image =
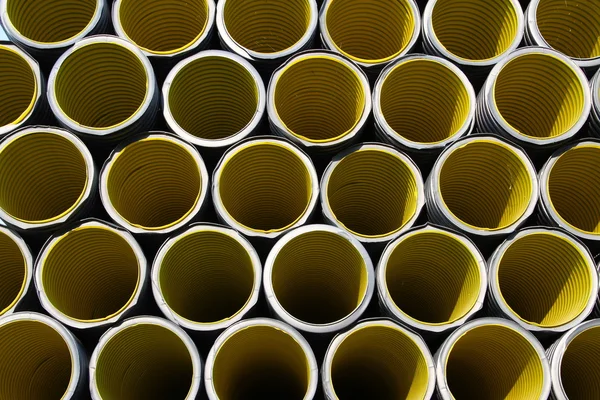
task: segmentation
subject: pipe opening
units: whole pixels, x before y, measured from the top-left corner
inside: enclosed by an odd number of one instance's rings
[[[533,195],[533,179],[526,165],[526,160],[522,158],[507,145],[481,139],[477,141],[470,141],[453,149],[441,166],[440,171],[439,188],[442,199],[448,209],[453,215],[464,223],[479,229],[490,230],[499,230],[510,226],[518,221],[525,213]]]
[[[274,97],[275,112],[288,131],[295,136],[310,142],[328,142],[347,136],[359,123],[366,108],[366,97],[365,90],[359,74],[342,61],[326,56],[315,55],[294,61],[283,69],[279,77],[275,82]]]
[[[131,119],[143,105],[148,91],[149,79],[144,65],[139,57],[127,48],[117,43],[97,42],[75,49],[64,61],[57,72],[54,89],[58,105],[67,118],[82,126],[95,129],[105,129],[120,125]]]
[[[265,0],[227,0],[224,6],[223,16],[225,28],[233,40],[242,47],[253,52],[269,54],[285,51],[300,41],[310,28],[312,8],[310,0],[288,0],[284,2],[276,2]]]
[[[521,319],[528,323],[544,327],[555,327],[569,323],[583,312],[592,296],[593,286],[592,274],[594,269],[579,248],[571,241],[550,233],[530,233],[517,239],[506,248],[498,264],[497,276],[499,292],[507,306]]]
[[[199,323],[215,323],[232,318],[242,310],[250,299],[256,282],[253,262],[246,249],[233,237],[220,232],[206,230],[185,234],[175,242],[165,255],[160,266],[159,279],[160,290],[168,306],[176,313],[185,319]]]
[[[576,400],[593,399],[600,391],[600,327],[595,326],[580,333],[569,343],[562,358],[560,374],[560,382],[569,400]]]
[[[565,134],[581,119],[584,111],[585,93],[587,89],[581,81],[575,70],[562,60],[553,55],[538,53],[527,53],[510,60],[501,70],[494,83],[494,100],[501,117],[514,129],[525,136],[537,138],[553,138]]]
[[[2,82],[2,91],[0,91],[0,127],[12,124],[17,124],[21,122],[31,114],[37,98],[38,90],[35,73],[27,61],[16,51],[4,46],[0,46],[0,79]]]
[[[460,58],[471,61],[485,61],[499,56],[509,50],[520,30],[518,12],[513,0],[436,0],[432,13],[432,27],[435,35],[443,47],[452,54]]]
[[[310,381],[310,365],[304,350],[296,340],[286,332],[276,327],[261,325],[254,325],[238,331],[228,338],[217,350],[213,368],[213,382],[216,394],[220,400],[249,399],[262,399],[269,398],[278,399],[303,400],[308,392]]]
[[[13,307],[23,294],[28,278],[26,261],[23,253],[14,239],[4,232],[0,230],[0,260],[2,260],[0,267],[0,317]]]
[[[465,84],[454,71],[440,62],[424,59],[408,60],[397,65],[387,76],[382,84],[380,101],[382,114],[386,121],[397,134],[410,141],[421,143],[434,143],[446,140],[460,132],[468,121],[471,111],[471,99],[470,94]]]
[[[325,189],[329,206],[337,221],[347,229],[360,236],[367,237],[380,237],[392,234],[400,230],[413,219],[418,209],[419,193],[415,171],[407,162],[389,151],[380,149],[360,149],[343,158],[334,168]]]
[[[180,337],[170,329],[159,325],[147,323],[141,323],[124,328],[117,333],[99,350],[95,375],[98,392],[103,399],[128,399],[135,400],[164,398],[165,399],[185,399],[192,388],[194,369],[190,352]]]
[[[450,324],[462,318],[472,310],[478,300],[481,287],[481,277],[478,261],[473,251],[457,238],[450,234],[443,232],[424,231],[413,234],[399,241],[392,251],[385,267],[385,283],[390,296],[397,308],[412,319],[425,324]]]
[[[392,59],[405,51],[417,29],[413,7],[412,0],[403,0],[376,2],[369,0],[335,0],[330,2],[326,12],[326,28],[335,47],[342,53],[355,61],[371,63],[382,62]]]
[[[258,85],[254,77],[249,70],[238,62],[227,57],[219,56],[210,56],[196,59],[184,66],[175,76],[169,89],[168,100],[171,113],[177,124],[188,133],[202,139],[218,140],[230,137],[238,133],[248,126],[258,111],[259,103]]]
[[[337,398],[344,399],[376,399],[380,400],[413,399],[425,398],[428,391],[429,372],[426,359],[421,348],[408,336],[401,329],[385,326],[371,325],[356,330],[349,334],[340,344],[333,357],[331,367],[331,381]]]
[[[160,54],[172,54],[192,46],[204,33],[207,28],[209,16],[207,0],[189,0],[183,1],[161,0],[121,0],[118,16],[125,35],[139,47],[151,53]]]
[[[297,221],[307,212],[312,196],[312,179],[308,168],[300,157],[285,146],[268,142],[258,142],[237,150],[223,165],[219,181],[219,194],[225,210],[236,222],[256,231],[281,231],[286,229]]]
[[[20,34],[29,40],[44,44],[52,44],[67,41],[80,34],[92,21],[95,14],[98,0],[31,0],[27,1],[15,0],[7,0],[7,13],[11,23]]]
[[[110,203],[118,214],[131,225],[150,230],[165,229],[175,225],[192,213],[202,195],[202,178],[198,162],[189,151],[181,144],[172,140],[156,137],[150,137],[130,144],[117,154],[113,160],[106,178],[106,185]]]
[[[41,223],[57,220],[71,211],[80,203],[88,185],[88,167],[81,151],[73,141],[62,135],[41,131],[38,131],[13,138],[0,152],[0,186],[0,207],[13,218],[30,223]]]

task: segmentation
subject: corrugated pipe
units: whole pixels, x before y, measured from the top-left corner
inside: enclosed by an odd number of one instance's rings
[[[131,234],[110,224],[97,220],[85,220],[64,233],[59,233],[50,238],[40,253],[36,262],[35,281],[37,292],[43,307],[50,315],[69,327],[80,329],[105,328],[130,314],[139,302],[141,294],[145,291],[147,270],[146,259],[140,247]]]
[[[384,312],[404,325],[408,326],[427,336],[431,334],[449,331],[463,324],[482,308],[486,292],[487,282],[486,263],[478,249],[467,237],[436,226],[427,225],[409,231],[388,245],[381,257],[377,271],[377,284],[380,303]]]
[[[592,100],[591,116],[590,120],[591,120],[590,126],[591,134],[597,137],[600,137],[600,69],[594,76],[590,83]]]
[[[209,176],[203,161],[196,149],[188,143],[168,134],[155,132],[138,137],[117,147],[105,163],[100,174],[100,194],[104,207],[112,219],[133,233],[144,234],[163,234],[171,232],[186,225],[199,215],[206,201],[209,184]]]
[[[152,270],[152,287],[155,299],[165,316],[188,330],[212,332],[226,328],[240,320],[250,312],[257,303],[261,286],[262,271],[260,259],[251,244],[235,230],[222,226],[202,223],[191,227],[185,231],[167,240],[157,253]]]
[[[318,369],[315,357],[307,341],[293,328],[281,322],[265,318],[243,320],[233,325],[223,332],[215,342],[208,356],[206,363],[204,381],[209,400],[261,399],[268,398],[295,400],[310,400],[314,398],[318,382]]]
[[[142,316],[129,319],[107,331],[101,338],[90,359],[90,389],[93,400],[130,399],[148,399],[155,398],[192,400],[198,398],[202,381],[202,365],[200,356],[193,342],[183,329],[171,322],[163,319],[149,316]]]
[[[326,51],[308,51],[291,58],[273,73],[269,84],[267,108],[271,129],[274,134],[285,137],[311,152],[332,154],[356,141],[362,132],[371,111],[371,93],[368,80],[363,71],[353,62],[338,54]]]
[[[87,211],[91,205],[97,182],[96,171],[91,154],[81,140],[65,130],[48,127],[27,127],[11,134],[3,139],[0,145],[0,218],[17,230],[26,231],[34,230],[38,231],[54,229],[62,223],[76,218]]]
[[[482,318],[466,323],[451,334],[442,345],[435,355],[435,364],[437,379],[437,397],[441,400],[502,399],[536,400],[547,399],[551,386],[550,367],[542,346],[532,334],[513,322],[497,318]]]
[[[2,267],[0,270],[0,316],[5,316],[11,314],[16,311],[20,310],[30,289],[33,275],[33,262],[32,255],[29,248],[23,239],[18,235],[12,231],[4,227],[0,227],[0,258],[2,261]]]
[[[552,391],[550,399],[555,400],[581,400],[595,398],[600,391],[600,319],[594,319],[581,324],[568,331],[546,351],[550,362],[552,381]]]
[[[369,320],[358,324],[348,331],[337,336],[332,342],[326,354],[322,367],[322,384],[326,399],[332,400],[356,398],[385,400],[406,399],[430,399],[434,392],[436,378],[432,355],[421,337],[409,330],[387,320]]]
[[[567,331],[587,318],[594,308],[598,295],[598,273],[592,256],[582,243],[561,230],[544,228],[527,228],[508,238],[494,253],[489,261],[489,305],[492,314],[512,319],[521,326],[535,333],[548,334]]]
[[[27,312],[13,314],[0,319],[0,398],[6,399],[75,400],[87,397],[87,360],[83,349],[75,337],[66,328],[56,321],[42,314]]]

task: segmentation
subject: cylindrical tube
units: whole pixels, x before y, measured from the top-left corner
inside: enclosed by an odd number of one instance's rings
[[[410,230],[387,246],[380,259],[377,271],[377,284],[380,303],[384,312],[400,322],[426,335],[450,330],[463,324],[482,308],[486,293],[487,277],[485,260],[475,245],[465,236],[433,226],[426,226]]]
[[[45,230],[55,228],[60,224],[75,218],[85,211],[95,193],[96,183],[96,172],[92,157],[83,142],[74,135],[62,129],[43,127],[28,127],[13,133],[0,142],[0,217],[8,224],[19,230]]]
[[[590,116],[591,114],[590,123],[590,129],[593,136],[600,137],[600,69],[594,76],[590,83],[591,88],[592,106]]]
[[[309,150],[335,152],[355,141],[362,132],[371,110],[371,94],[368,79],[358,66],[349,60],[335,53],[322,51],[313,51],[303,53],[291,58],[274,73],[269,84],[267,109],[272,132],[287,138]]]
[[[394,399],[430,399],[434,392],[436,379],[433,358],[422,338],[416,334],[388,320],[370,320],[360,323],[348,331],[339,335],[333,340],[326,353],[322,368],[322,384],[326,399],[331,400],[354,398],[389,400]]]
[[[0,258],[2,261],[2,267],[0,270],[0,316],[5,316],[21,309],[21,305],[30,288],[33,277],[33,258],[28,246],[22,238],[10,230],[4,227],[0,227]]]
[[[193,342],[183,329],[169,321],[154,317],[144,316],[129,319],[109,330],[102,336],[90,359],[90,392],[94,400],[121,399],[147,399],[154,398],[194,400],[198,396],[202,381],[202,365],[200,356]]]
[[[452,333],[442,345],[434,357],[437,379],[437,397],[442,400],[498,399],[511,398],[522,400],[534,400],[547,399],[551,386],[550,368],[542,346],[533,335],[513,322],[497,318],[480,318],[467,323]]]
[[[167,240],[159,250],[155,259],[152,272],[153,290],[154,297],[165,316],[187,329],[198,331],[215,331],[223,329],[242,319],[257,303],[261,285],[262,271],[260,259],[251,244],[235,230],[217,225],[198,224]]]
[[[241,321],[231,326],[220,335],[211,349],[206,362],[204,381],[209,400],[259,399],[270,398],[297,400],[309,400],[314,398],[318,382],[318,369],[315,357],[307,341],[293,328],[281,322],[264,318],[259,318]]]
[[[21,312],[0,318],[0,399],[51,399],[76,400],[87,397],[87,360],[83,349],[73,334],[55,320],[39,313]]]
[[[100,195],[105,208],[113,220],[133,233],[168,233],[184,226],[198,216],[207,197],[208,185],[208,173],[203,161],[196,149],[191,145],[173,136],[162,133],[151,133],[117,148],[105,163],[100,175]]]

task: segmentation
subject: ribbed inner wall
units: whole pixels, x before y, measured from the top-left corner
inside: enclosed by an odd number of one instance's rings
[[[439,41],[445,49],[456,56],[467,60],[480,61],[496,57],[507,51],[518,34],[518,14],[512,0],[436,0],[432,15],[432,24],[434,32]]]
[[[219,400],[271,399],[302,400],[307,393],[310,382],[310,366],[307,357],[302,348],[296,340],[284,331],[278,328],[260,325],[248,327],[237,332],[227,339],[217,351],[213,369],[213,384]]]
[[[70,382],[72,370],[71,357],[68,346],[58,332],[44,323],[33,320],[20,320],[11,322],[0,327],[0,391],[0,398],[5,399],[55,400],[62,398]]]
[[[499,325],[485,325],[476,327],[468,331],[456,341],[449,354],[446,366],[446,376],[449,389],[453,397],[457,400],[483,399],[488,400],[540,400],[544,384],[544,373],[542,363],[531,342],[519,333],[507,327]]]
[[[570,66],[554,56],[540,53],[535,54],[529,53],[520,56],[508,62],[500,72],[494,86],[494,100],[502,117],[508,124],[521,133],[526,136],[538,138],[551,138],[559,136],[565,133],[575,125],[582,116],[584,108],[584,95],[586,90],[576,73]]]
[[[6,312],[11,307],[21,294],[21,290],[25,287],[27,276],[27,269],[24,256],[16,242],[9,236],[5,233],[0,231],[0,316]]]
[[[184,342],[173,331],[158,325],[141,323],[125,328],[110,339],[100,351],[95,372],[97,386],[100,396],[104,399],[123,399],[132,400],[165,399],[181,400],[186,399],[191,388],[194,371],[191,356]]]
[[[189,151],[181,145],[170,140],[152,137],[132,143],[122,150],[112,164],[107,179],[108,194],[113,207],[125,220],[134,225],[150,229],[160,229],[172,226],[191,213],[199,200],[202,189],[202,179],[198,164]]]
[[[259,231],[280,231],[292,224],[304,215],[313,196],[311,177],[308,169],[301,158],[287,148],[277,144],[262,142],[240,149],[228,159],[222,170],[219,183],[220,196],[225,209],[232,218],[239,223],[251,229]]]
[[[136,255],[130,245],[122,236],[107,228],[86,226],[74,229],[60,238],[51,248],[43,262],[42,283],[47,297],[54,307],[70,318],[86,321],[103,320],[111,317],[122,310],[131,300],[135,294],[140,276],[140,269]]]
[[[397,134],[410,141],[422,143],[433,143],[445,140],[457,134],[466,122],[471,109],[469,94],[465,85],[453,71],[444,65],[435,61],[422,59],[405,61],[393,69],[383,83],[381,90],[380,104],[382,113],[386,121]]]
[[[521,158],[506,145],[481,140],[469,142],[453,150],[441,167],[439,182],[439,187],[442,198],[450,212],[464,223],[481,229],[496,230],[510,226],[519,220],[527,209],[533,194],[533,179],[526,167],[525,160]]]
[[[217,56],[199,58],[191,62],[178,72],[171,85],[168,99],[172,116],[180,127],[190,134],[200,138],[217,140],[226,138],[236,134],[246,127],[253,119],[258,110],[258,89],[254,77],[244,66],[229,58]]]
[[[336,219],[353,232],[365,237],[387,235],[399,230],[409,222],[417,210],[418,195],[417,188],[417,178],[407,163],[388,151],[373,149],[363,149],[348,155],[337,164],[330,176],[328,184],[325,188],[329,205]]]
[[[433,324],[454,322],[467,314],[473,307],[478,299],[481,286],[481,278],[479,268],[475,254],[458,239],[448,234],[439,232],[422,232],[407,237],[398,243],[391,254],[386,266],[386,285],[392,300],[399,309],[410,317],[420,322]]]
[[[592,275],[594,271],[594,265],[589,265],[583,254],[574,243],[556,235],[548,233],[532,233],[518,239],[505,250],[498,267],[498,286],[507,305],[523,320],[545,327],[553,327],[563,325],[571,321],[582,313],[591,296],[596,296],[597,290],[593,293]]]
[[[280,119],[294,135],[310,141],[332,141],[349,133],[359,122],[364,112],[366,97],[362,83],[358,74],[340,61],[326,56],[314,56],[294,62],[285,68],[275,83],[274,98],[275,110]]]
[[[326,24],[328,32],[335,46],[355,60],[374,61],[393,57],[405,50],[411,39],[415,30],[415,21],[409,0],[376,1],[370,0],[335,0],[330,3],[326,13]]]
[[[596,326],[584,331],[577,335],[569,344],[563,356],[560,373],[562,385],[569,400],[590,400],[596,398],[600,392],[600,327]]]
[[[249,254],[243,246],[231,236],[216,231],[199,231],[182,236],[167,252],[160,267],[159,285],[167,305],[176,313],[182,317],[195,322],[204,323],[212,323],[231,318],[242,309],[251,296],[255,284],[254,277],[254,267]]]
[[[309,28],[311,16],[311,8],[309,0],[292,0],[282,1],[260,0],[226,0],[223,16],[225,26],[231,38],[241,46],[251,51],[262,53],[275,53],[283,51],[291,47],[300,41]]]
[[[365,261],[359,251],[348,239],[331,232],[321,231],[311,231],[298,236],[287,243],[279,252],[274,262],[271,279],[275,296],[283,308],[296,319],[313,324],[327,324],[342,320],[356,310],[364,300],[368,282],[368,274]]]
[[[560,217],[576,228],[590,234],[600,234],[600,146],[594,145],[586,145],[580,147],[572,148],[559,157],[550,172],[548,180],[548,191],[550,202]]]
[[[580,58],[591,58],[600,57],[600,3],[587,0],[541,0],[537,8],[537,25],[545,41],[554,48],[571,57]]]
[[[151,52],[171,52],[192,45],[205,30],[208,22],[208,6],[206,0],[187,0],[183,1],[163,0],[122,0],[119,11],[119,17],[123,30],[128,37],[139,46]]]
[[[67,117],[79,124],[87,127],[101,129],[124,123],[135,114],[142,105],[148,90],[148,77],[141,60],[127,48],[115,43],[93,43],[76,50],[66,58],[57,73],[54,90],[58,104]]]
[[[2,82],[2,89],[0,92],[0,127],[13,123],[17,123],[21,121],[31,113],[31,108],[35,100],[38,88],[35,74],[26,60],[17,53],[5,47],[0,46],[0,79]]]
[[[54,43],[67,40],[77,35],[86,28],[93,18],[96,8],[97,0],[7,0],[7,13],[12,24],[19,33],[30,40],[45,43]]]
[[[79,149],[69,140],[61,135],[41,131],[28,134],[11,141],[0,153],[0,207],[7,213],[17,219],[33,223],[57,218],[77,204],[87,185],[87,168],[85,159]]]
[[[424,399],[427,394],[429,374],[425,357],[422,351],[416,343],[401,330],[386,326],[370,325],[353,332],[341,342],[333,357],[331,367],[331,380],[337,399],[362,399],[395,400],[400,399],[415,400]]]

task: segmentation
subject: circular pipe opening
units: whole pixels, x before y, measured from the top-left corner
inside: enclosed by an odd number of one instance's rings
[[[562,357],[560,368],[560,380],[559,384],[569,400],[579,400],[590,399],[600,393],[600,327],[594,326],[578,334],[568,344]]]
[[[23,250],[15,240],[13,234],[9,234],[9,231],[0,228],[0,258],[2,261],[2,265],[0,269],[0,317],[12,309],[24,294],[30,275],[26,257]]]
[[[36,72],[32,68],[27,59],[17,51],[5,46],[0,46],[0,78],[3,88],[0,92],[0,128],[8,125],[21,123],[30,115],[33,110],[40,88],[38,88]]]

